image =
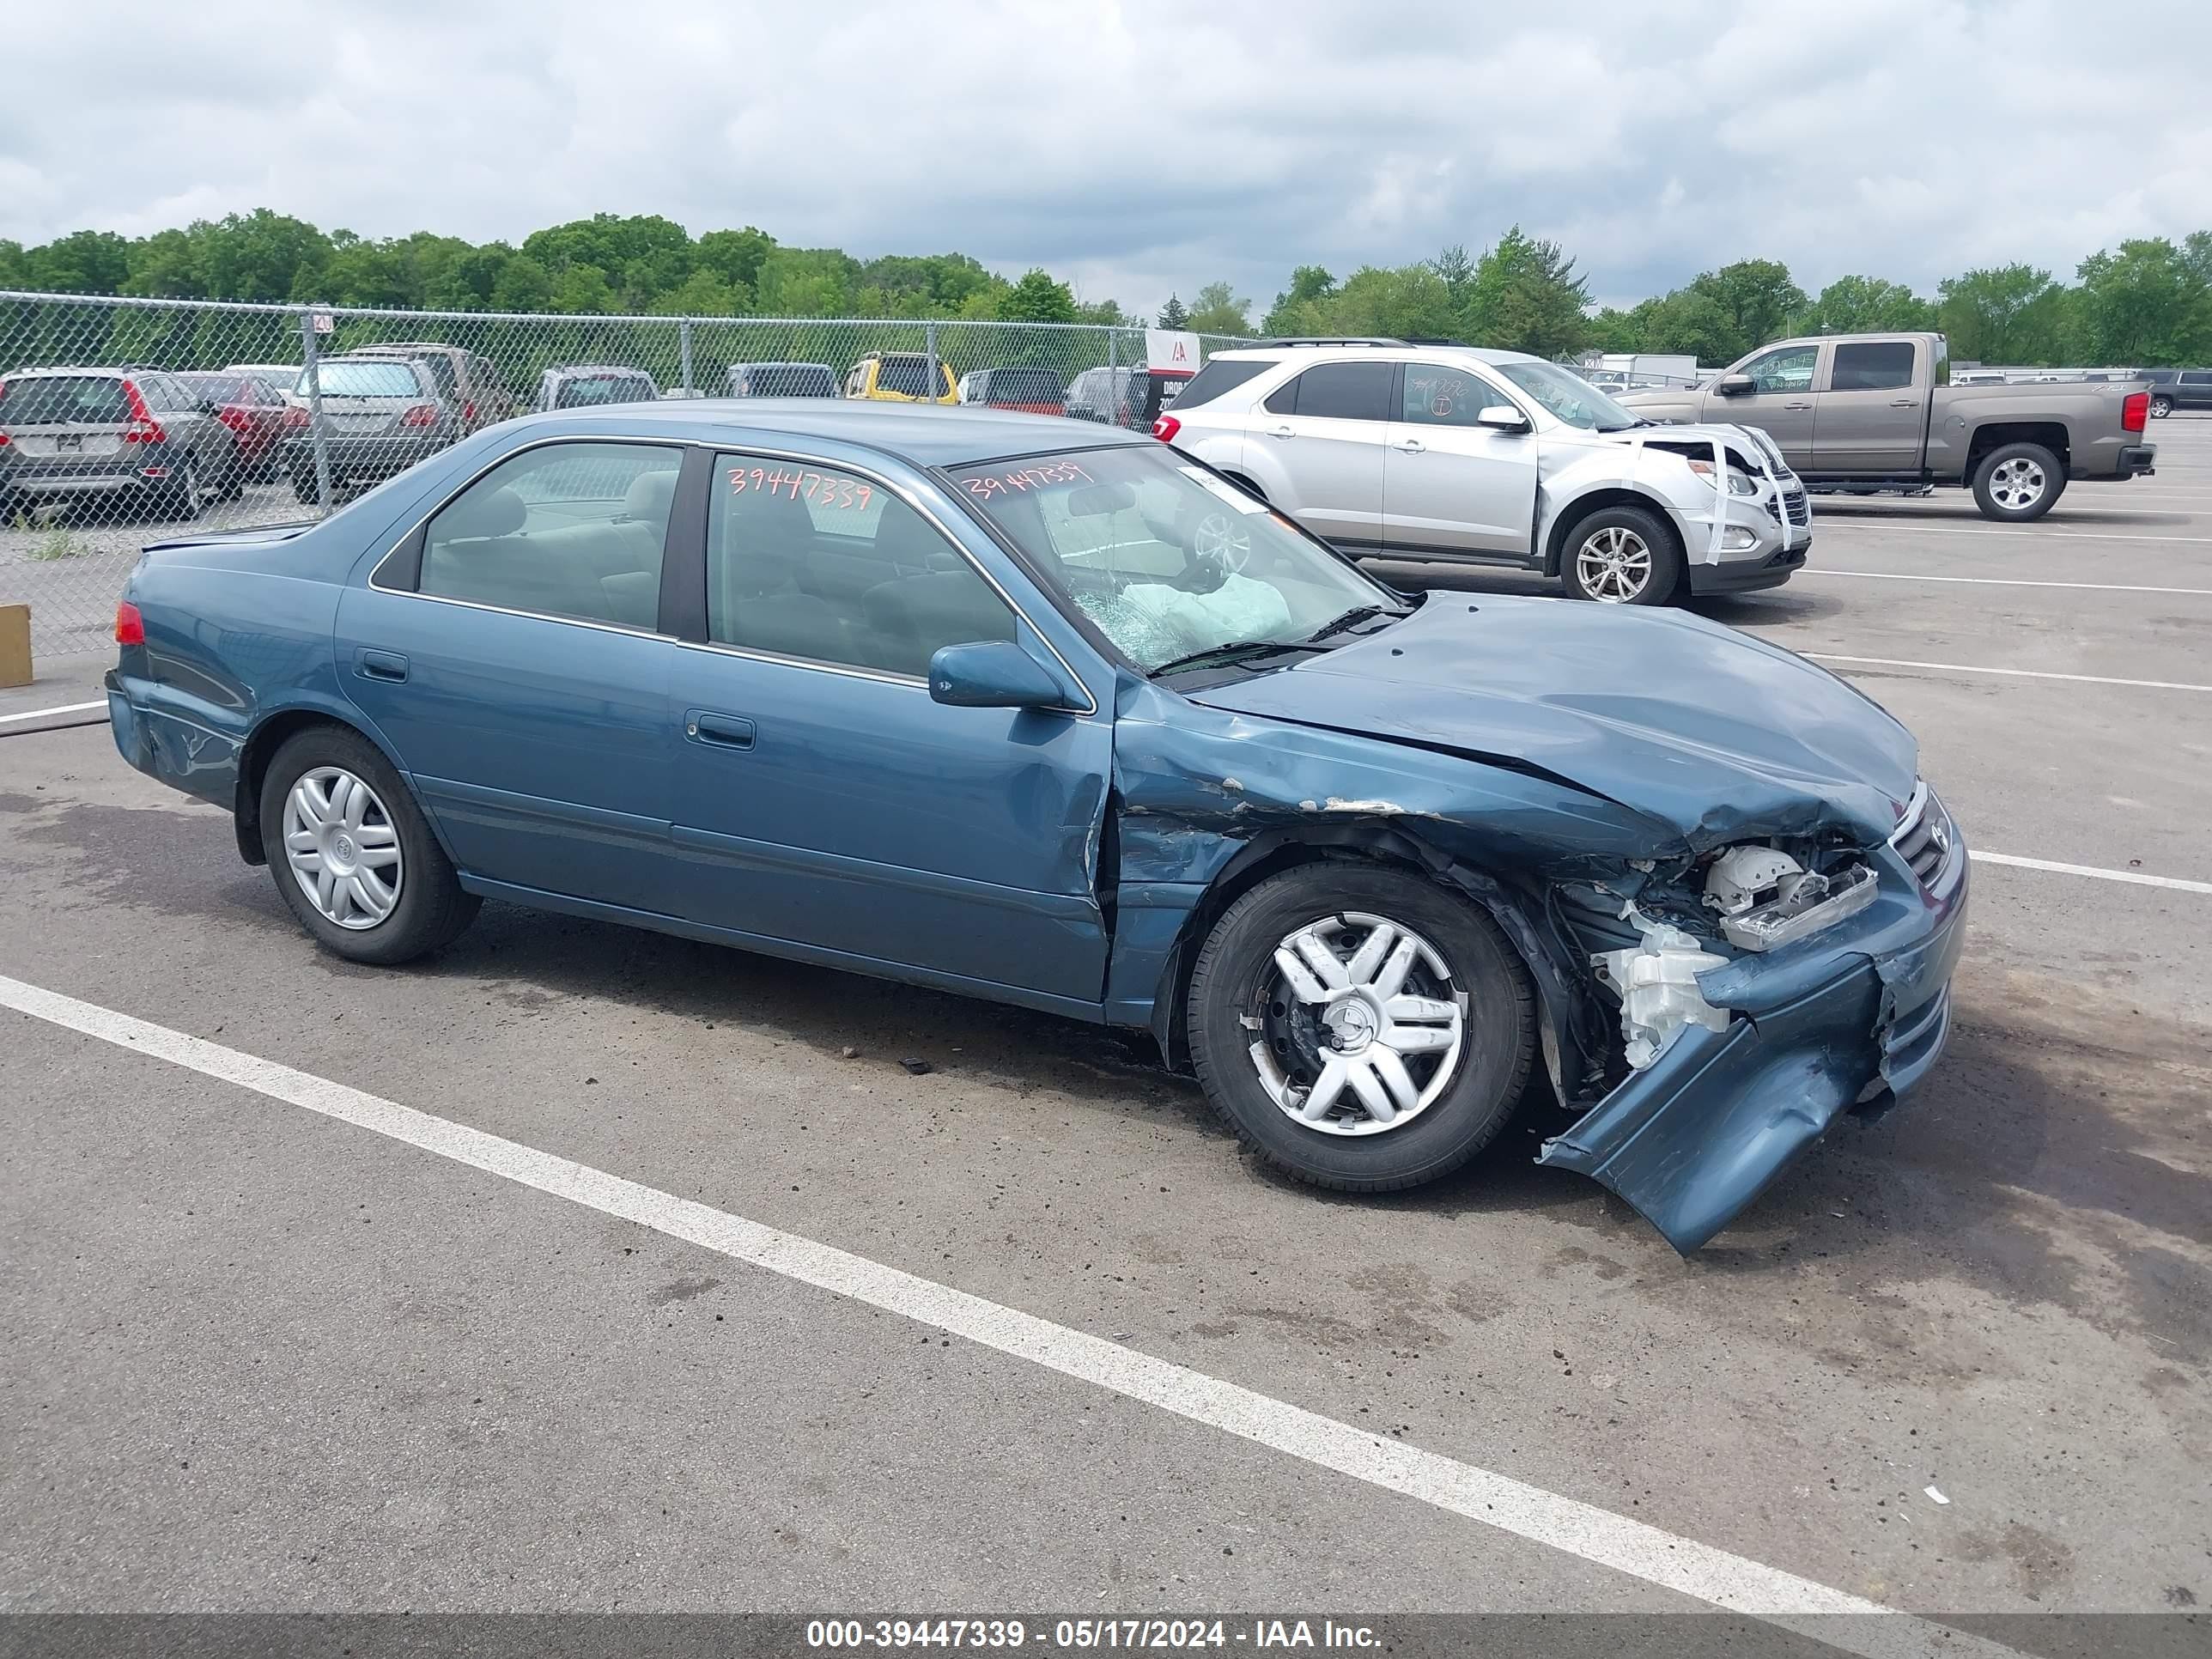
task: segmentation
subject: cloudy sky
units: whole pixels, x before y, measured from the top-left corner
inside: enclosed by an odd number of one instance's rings
[[[1615,0],[1155,3],[1153,0],[951,0],[755,4],[746,0],[375,0],[345,9],[228,0],[70,7],[26,0],[8,9],[6,93],[0,99],[0,234],[29,244],[82,226],[137,234],[262,204],[374,237],[427,228],[483,241],[600,210],[664,213],[694,231],[753,222],[789,244],[839,246],[860,255],[964,250],[1010,273],[1042,263],[1093,297],[1149,307],[1219,277],[1265,306],[1296,264],[1404,263],[1455,240],[1477,249],[1512,222],[1566,244],[1605,301],[1632,301],[1738,257],[1780,257],[1807,288],[1854,271],[1921,285],[1970,265],[2028,259],[2068,276],[2083,254],[2124,238],[2212,227],[2212,0]]]

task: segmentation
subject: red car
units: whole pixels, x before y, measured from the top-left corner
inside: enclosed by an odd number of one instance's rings
[[[962,403],[1060,416],[1065,414],[1066,384],[1057,373],[1044,368],[1003,368],[976,371],[963,378],[961,387]]]
[[[227,484],[272,482],[281,472],[280,443],[283,434],[286,408],[280,389],[259,377],[232,372],[179,372],[173,376],[209,407],[217,421],[233,434],[236,455]]]

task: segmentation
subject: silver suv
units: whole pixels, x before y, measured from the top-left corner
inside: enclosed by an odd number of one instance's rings
[[[1613,603],[1662,604],[1683,589],[1698,594],[1777,586],[1802,564],[1812,538],[1807,494],[1765,434],[1739,426],[1650,426],[1569,370],[1527,354],[1378,340],[1295,342],[1214,354],[1155,425],[1155,435],[1218,470],[1349,553],[1524,567],[1560,578],[1569,595]]]

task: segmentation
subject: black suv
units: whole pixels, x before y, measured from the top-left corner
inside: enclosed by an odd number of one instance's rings
[[[2143,370],[2138,377],[2150,383],[2150,415],[2163,418],[2177,410],[2212,410],[2212,368],[2157,368]]]

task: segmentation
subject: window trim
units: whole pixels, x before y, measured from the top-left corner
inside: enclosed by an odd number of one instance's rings
[[[494,458],[428,507],[370,569],[366,585],[372,590],[421,600],[646,638],[676,639],[668,629],[667,598],[670,565],[679,554],[674,540],[682,516],[685,463],[689,460],[690,441],[623,435],[586,436],[567,434],[535,440]],[[664,538],[659,611],[653,629],[420,592],[419,582],[428,524],[497,468],[519,456],[556,445],[578,443],[628,444],[680,452],[678,491]],[[403,587],[379,579],[388,574],[405,580]]]
[[[1055,712],[1085,718],[1097,714],[1100,706],[1087,683],[1010,591],[917,495],[882,473],[860,464],[793,452],[750,447],[730,447],[718,442],[696,444],[709,459],[701,478],[697,501],[698,534],[692,544],[697,554],[691,585],[697,588],[702,638],[678,640],[680,644],[750,659],[781,664],[927,690],[927,678],[739,646],[703,637],[707,590],[707,501],[722,458],[741,456],[810,465],[817,470],[836,470],[864,478],[911,507],[991,589],[1020,623],[1053,656],[1084,695],[1084,706],[1059,705],[1036,712]],[[1040,588],[1057,615],[1066,620],[1048,590]],[[970,522],[980,522],[963,512]]]

